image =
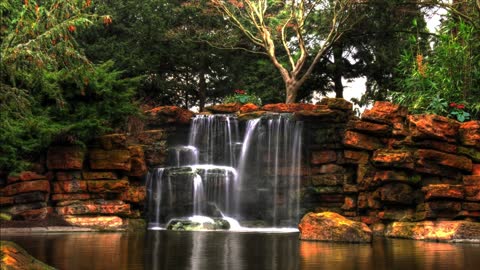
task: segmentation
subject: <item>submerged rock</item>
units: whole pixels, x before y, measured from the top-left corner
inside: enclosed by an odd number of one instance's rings
[[[167,230],[182,231],[191,231],[214,230],[230,230],[230,224],[227,220],[216,218],[201,217],[201,218],[178,219],[174,219],[169,222],[167,226],[166,225]]]
[[[300,239],[303,240],[331,241],[336,242],[348,242],[363,243],[372,241],[372,231],[366,224],[350,220],[336,213],[330,212],[323,212],[321,213],[307,213],[302,219],[299,225],[300,235]]]
[[[425,221],[421,222],[394,222],[388,225],[385,231],[385,237],[402,238],[418,240],[438,241],[447,242],[480,242],[480,223],[467,221]]]
[[[17,269],[46,270],[51,270],[56,269],[36,259],[29,254],[22,248],[16,244],[12,242],[8,241],[0,241],[0,261],[1,269],[15,270]]]

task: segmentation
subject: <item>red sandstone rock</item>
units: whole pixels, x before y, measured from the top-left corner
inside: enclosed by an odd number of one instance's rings
[[[81,147],[73,146],[54,146],[50,147],[47,153],[47,166],[50,170],[54,169],[63,170],[78,170],[83,168],[83,164],[85,155],[85,151]]]
[[[92,193],[103,193],[107,192],[112,193],[120,193],[128,189],[129,185],[129,184],[128,180],[89,180],[91,181],[87,181],[88,191]]]
[[[109,150],[93,149],[89,151],[90,165],[91,169],[98,170],[117,170],[130,171],[131,167],[130,159],[131,161],[130,150]]]
[[[140,203],[144,203],[146,198],[146,187],[144,186],[132,186],[132,185],[128,187],[128,189],[121,193],[119,199],[123,201],[140,204]]]
[[[150,117],[149,121],[153,124],[159,125],[176,124],[189,124],[194,114],[193,112],[183,108],[175,106],[161,106],[145,111],[145,114]]]
[[[167,138],[167,130],[163,129],[157,129],[153,130],[149,130],[143,131],[136,135],[135,138],[140,144],[148,145],[152,144],[157,143],[162,140],[166,140]]]
[[[353,107],[353,104],[350,102],[342,98],[330,98],[326,97],[316,104],[321,105],[326,105],[328,108],[333,109],[343,110],[347,111],[351,111]]]
[[[383,220],[394,221],[409,221],[414,219],[415,213],[413,209],[386,209],[382,211],[380,211],[377,215],[379,219]]]
[[[472,121],[466,122],[461,124],[459,130],[459,136],[460,140],[463,145],[475,147],[480,150],[480,121],[476,120],[478,121]]]
[[[240,113],[247,113],[257,111],[261,108],[260,107],[252,103],[246,103],[248,104],[244,104],[240,109]]]
[[[325,105],[316,105],[320,108],[313,110],[303,110],[295,111],[294,114],[295,118],[299,120],[309,120],[317,122],[340,123],[346,122],[352,114],[344,111],[330,109],[323,106]]]
[[[146,175],[148,171],[147,165],[146,165],[144,152],[142,146],[138,145],[133,145],[128,147],[128,148],[130,152],[131,160],[130,159],[131,165],[131,169],[128,175],[138,177]]]
[[[338,242],[372,242],[372,232],[366,224],[350,220],[336,213],[330,212],[324,212],[322,213],[309,213],[304,216],[299,225],[300,239],[303,240],[333,241]]]
[[[462,205],[461,202],[457,201],[448,201],[443,200],[439,201],[433,201],[427,202],[425,203],[425,207],[426,211],[440,212],[441,213],[436,213],[437,216],[450,217],[454,218],[458,212],[462,209]],[[442,214],[441,212],[443,212],[443,216]]]
[[[362,120],[366,120],[379,123],[390,124],[400,122],[406,117],[408,112],[407,108],[402,106],[398,105],[385,101],[376,101],[371,109],[365,110],[361,116]]]
[[[480,186],[480,175],[464,175],[463,177],[463,181],[464,185]]]
[[[472,175],[480,175],[480,164],[472,164]]]
[[[124,134],[108,134],[97,138],[97,140],[100,144],[102,148],[106,150],[119,149],[126,149],[127,145],[127,136]]]
[[[402,183],[390,183],[383,186],[378,189],[380,200],[384,203],[391,203],[398,204],[409,205],[413,204],[415,199],[413,189],[410,185]]]
[[[267,113],[267,111],[255,111],[251,112],[247,112],[238,114],[238,120],[244,121],[248,121],[249,120],[258,118]]]
[[[121,201],[101,201],[98,200],[94,201],[79,201],[74,204],[72,204],[65,206],[56,207],[55,210],[59,215],[83,215],[102,214],[121,215],[125,215],[129,214],[130,210],[130,205],[126,204]]]
[[[378,171],[375,173],[374,180],[376,182],[403,182],[407,183],[414,184],[418,183],[421,179],[422,178],[418,175],[410,175],[406,173],[408,172],[402,171],[398,171],[389,170],[385,171]]]
[[[470,211],[480,211],[480,203],[476,202],[464,202],[466,203],[462,203],[462,209]]]
[[[472,161],[468,158],[464,156],[449,154],[434,150],[424,149],[420,149],[415,152],[415,156],[418,164],[423,165],[423,161],[426,161],[449,167],[466,171],[472,171]]]
[[[86,171],[82,171],[82,173],[83,179],[90,180],[114,180],[119,178],[115,172],[107,171],[100,172]]]
[[[328,173],[330,174],[316,175],[311,176],[311,184],[314,186],[332,186],[341,185],[346,182],[346,176],[343,174],[332,174]]]
[[[378,138],[360,133],[352,131],[346,131],[345,134],[344,140],[343,142],[345,146],[355,148],[361,149],[368,150],[372,151],[383,147],[384,146]]]
[[[361,132],[371,134],[384,135],[388,134],[391,130],[390,126],[389,125],[370,122],[355,120],[347,122],[347,129]]]
[[[344,150],[344,157],[345,163],[360,164],[364,164],[368,163],[369,157],[369,153],[367,152],[362,151]]]
[[[4,197],[0,196],[0,206],[5,206],[14,204],[14,197]]]
[[[317,168],[317,167],[312,168],[312,174],[330,174],[345,173],[346,169],[342,166],[335,164],[324,164]]]
[[[53,187],[53,193],[57,194],[72,193],[84,193],[88,191],[87,185],[87,181],[83,180],[74,180],[72,181],[62,181],[54,182],[52,183]]]
[[[479,241],[480,239],[480,223],[465,221],[425,221],[421,222],[394,222],[388,225],[385,231],[385,236],[396,238],[403,238],[419,240],[442,241],[468,240]]]
[[[28,171],[24,171],[17,175],[9,176],[7,179],[7,184],[9,184],[20,181],[24,181],[41,180],[47,179],[46,176],[35,173],[37,172]]]
[[[242,106],[242,104],[240,103],[226,103],[224,104],[219,104],[210,106],[205,108],[207,110],[210,112],[215,113],[224,114],[235,113],[239,111]]]
[[[24,220],[35,221],[42,220],[46,218],[48,214],[52,212],[52,209],[49,207],[43,207],[45,208],[33,209],[29,209],[17,214],[16,217],[17,219],[20,218]]]
[[[26,193],[18,194],[13,197],[14,199],[15,204],[21,204],[37,202],[47,202],[49,197],[49,193],[37,191],[33,191],[35,192],[30,192]]]
[[[58,181],[67,181],[78,180],[82,179],[82,172],[80,171],[66,171],[62,172],[57,172],[55,175],[55,179]]]
[[[0,261],[1,269],[10,270],[19,270],[23,269],[36,270],[55,270],[55,268],[51,267],[40,261],[36,259],[29,254],[22,248],[18,245],[12,242],[2,240],[0,243]]]
[[[322,164],[329,163],[333,162],[337,160],[337,155],[335,151],[331,150],[325,150],[323,151],[313,151],[312,154],[311,163],[316,165],[318,164]]]
[[[344,202],[344,203],[341,208],[343,210],[349,211],[347,210],[352,210],[356,209],[356,203],[357,201],[355,197],[347,196],[346,195]]]
[[[81,193],[69,193],[65,194],[52,194],[51,199],[53,201],[68,201],[83,200],[96,199],[100,199],[104,197],[103,194],[99,194]]]
[[[50,185],[48,180],[37,180],[35,181],[31,181],[19,182],[8,185],[2,189],[0,189],[0,193],[4,196],[12,196],[17,194],[38,191],[48,193],[50,192]]]
[[[109,229],[116,229],[124,227],[123,221],[120,217],[116,216],[64,216],[63,219],[68,223],[73,226],[80,227],[96,228],[104,230]]]
[[[408,150],[396,150],[384,149],[380,149],[375,151],[371,160],[377,166],[388,167],[399,168],[403,168],[414,169],[414,161],[413,154]]]
[[[265,111],[270,111],[282,113],[288,113],[300,111],[311,111],[320,108],[318,105],[301,103],[288,103],[290,104],[282,103],[279,103],[275,104],[270,104],[264,105],[261,109]]]
[[[455,142],[457,137],[460,124],[456,121],[452,119],[445,117],[437,115],[429,114],[431,115],[409,115],[408,118],[412,138],[417,139],[426,139],[430,138],[437,139],[449,142]]]
[[[463,199],[465,195],[463,187],[460,185],[437,184],[436,184],[432,184],[422,188],[422,190],[425,194],[425,200],[440,199]]]
[[[468,201],[476,201],[474,202],[480,201],[480,186],[476,185],[472,186],[464,186],[465,192],[465,200]]]

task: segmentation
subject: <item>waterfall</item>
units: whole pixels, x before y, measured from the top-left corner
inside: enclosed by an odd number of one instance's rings
[[[234,115],[198,115],[193,120],[189,135],[188,145],[174,147],[169,150],[169,167],[158,169],[149,175],[147,183],[149,193],[148,208],[151,215],[150,222],[154,224],[165,224],[172,218],[199,216],[222,218],[238,229],[242,222],[261,222],[267,226],[280,227],[296,227],[299,217],[299,196],[301,165],[302,123],[293,119],[291,114],[275,114],[271,113],[245,123],[243,139],[239,134],[239,123]]]

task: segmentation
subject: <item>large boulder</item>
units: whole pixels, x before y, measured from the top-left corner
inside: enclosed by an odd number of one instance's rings
[[[412,138],[416,140],[421,139],[436,139],[449,142],[456,142],[456,137],[457,137],[460,125],[459,122],[449,118],[437,115],[431,114],[426,114],[422,115],[409,115],[408,118]]]
[[[145,113],[147,116],[148,124],[155,126],[162,126],[172,124],[189,124],[191,119],[195,115],[192,111],[176,106],[161,106],[145,111]]]
[[[305,215],[302,219],[299,225],[300,235],[301,240],[333,241],[336,242],[353,242],[360,243],[372,241],[372,232],[366,224],[350,220],[336,213],[331,212],[313,213],[312,212]]]
[[[36,259],[29,254],[22,248],[16,244],[12,242],[8,241],[0,241],[0,261],[1,269],[12,270],[18,269],[45,270],[54,270],[55,268],[51,267],[40,261]]]
[[[388,225],[385,231],[385,236],[395,238],[402,238],[418,240],[441,241],[454,241],[452,242],[471,241],[476,242],[480,241],[480,223],[476,222],[462,221],[424,221],[422,222],[394,222]]]
[[[407,108],[402,106],[385,101],[376,101],[373,107],[364,111],[361,117],[363,121],[364,120],[378,123],[389,124],[399,123],[403,121],[407,115],[408,111]]]

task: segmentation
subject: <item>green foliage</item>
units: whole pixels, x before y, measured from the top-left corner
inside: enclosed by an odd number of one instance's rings
[[[232,95],[227,96],[223,99],[224,103],[242,103],[240,104],[252,103],[258,106],[262,106],[262,102],[260,98],[253,93],[248,93],[247,91],[238,89],[233,91],[236,92]]]
[[[408,106],[413,113],[434,113],[453,117],[460,121],[468,120],[472,116],[476,118],[480,117],[480,45],[478,41],[480,37],[480,29],[457,18],[447,17],[440,31],[433,41],[434,45],[432,51],[420,50],[418,36],[411,36],[411,49],[404,52],[398,70],[402,76],[396,82],[401,92],[392,93],[391,97],[393,101]],[[451,102],[464,104],[461,110],[456,109],[449,111],[446,104]]]
[[[114,63],[110,61],[97,65],[92,65],[76,42],[75,37],[78,31],[83,31],[97,19],[108,25],[111,20],[109,16],[99,16],[91,12],[90,1],[49,0],[51,1],[24,1],[23,5],[14,0],[0,6],[2,13],[2,35],[0,67],[1,71],[0,82],[0,120],[2,124],[0,128],[0,171],[19,171],[28,168],[29,162],[36,161],[39,154],[54,141],[58,143],[81,144],[105,132],[125,128],[126,118],[137,113],[136,104],[131,101],[141,78],[122,79],[122,73],[114,69]]]

